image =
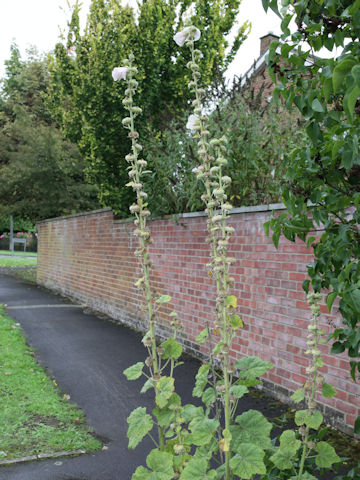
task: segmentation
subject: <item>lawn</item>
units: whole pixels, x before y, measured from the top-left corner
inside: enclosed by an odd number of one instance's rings
[[[18,251],[14,251],[14,255],[17,256],[37,256],[37,252],[28,252]],[[0,255],[7,255],[11,256],[12,254],[13,253],[9,250],[0,250]]]
[[[17,267],[36,266],[37,264],[37,258],[32,258],[16,256],[8,256],[6,257],[0,257],[0,267]]]
[[[43,368],[38,365],[34,358],[34,351],[27,346],[23,332],[18,324],[4,314],[3,306],[0,306],[0,392],[1,398],[0,421],[0,460],[6,460],[25,456],[79,450],[94,451],[101,448],[101,444],[95,437],[85,423],[85,417],[78,407],[68,401],[68,396],[58,390],[56,380],[51,380],[46,374]]]

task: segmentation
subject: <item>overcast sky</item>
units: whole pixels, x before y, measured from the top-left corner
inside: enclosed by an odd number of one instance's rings
[[[66,0],[0,0],[0,77],[4,76],[4,61],[9,58],[11,42],[16,41],[23,56],[27,48],[32,45],[37,47],[39,51],[44,52],[52,50],[59,38],[60,32],[66,30],[66,20],[69,12]],[[280,21],[272,12],[265,13],[262,7],[261,0],[243,0],[238,18],[241,23],[249,19],[252,24],[252,31],[248,39],[242,46],[237,56],[229,70],[229,77],[235,74],[245,73],[259,55],[260,43],[259,38],[270,31],[280,34]],[[83,0],[83,23],[85,22],[90,0]]]

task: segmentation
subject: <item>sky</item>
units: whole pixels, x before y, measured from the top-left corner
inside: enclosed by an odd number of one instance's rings
[[[10,57],[10,44],[15,41],[19,48],[24,59],[26,50],[31,46],[36,46],[41,53],[51,51],[59,40],[60,33],[66,31],[66,22],[69,15],[69,9],[67,5],[67,0],[0,0],[0,78],[4,76],[5,70],[4,61]],[[259,55],[260,47],[260,37],[271,31],[280,34],[280,22],[277,16],[272,12],[265,13],[262,6],[261,0],[243,0],[239,11],[239,22],[242,23],[246,20],[250,20],[252,24],[252,30],[248,39],[241,47],[233,63],[229,68],[228,77],[245,73]],[[82,0],[83,8],[82,21],[84,25],[89,5],[91,0]],[[130,5],[135,0],[129,0]]]

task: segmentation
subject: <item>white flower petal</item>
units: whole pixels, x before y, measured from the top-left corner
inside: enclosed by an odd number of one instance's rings
[[[128,70],[127,67],[115,67],[112,72],[112,76],[114,80],[114,81],[125,80],[127,75]]]
[[[181,47],[184,45],[187,40],[191,39],[195,41],[199,40],[201,35],[201,33],[199,29],[195,27],[191,26],[187,27],[185,27],[182,31],[175,34],[173,38],[177,45]]]
[[[173,38],[177,45],[181,47],[183,46],[188,36],[184,35],[183,31],[181,32],[177,32],[179,33],[175,34]]]
[[[191,114],[188,119],[186,126],[186,128],[190,130],[194,130],[194,127],[198,124],[199,120],[199,117],[195,114]]]

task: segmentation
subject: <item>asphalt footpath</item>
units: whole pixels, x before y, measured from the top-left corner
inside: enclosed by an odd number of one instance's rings
[[[40,287],[27,283],[20,279],[0,273],[0,303],[7,304],[7,314],[18,322],[24,330],[28,344],[37,350],[37,359],[55,379],[62,392],[70,395],[72,401],[84,411],[88,423],[102,440],[106,448],[93,454],[36,461],[9,466],[0,466],[0,480],[130,480],[138,465],[145,465],[146,456],[153,446],[150,439],[146,439],[134,450],[128,450],[126,419],[133,409],[144,405],[150,412],[154,406],[152,393],[139,394],[143,381],[127,381],[122,371],[133,364],[144,360],[146,352],[141,343],[141,334],[121,325],[85,312],[80,305],[72,304],[69,300]],[[184,364],[175,370],[176,390],[182,398],[183,403],[194,402],[191,394],[194,384],[194,377],[200,365],[198,361],[184,354]],[[255,398],[245,395],[240,404],[239,413],[250,408],[262,410],[264,414],[270,417],[281,415],[286,408],[268,398]]]
[[[127,429],[126,419],[133,409],[139,406],[147,407],[150,412],[154,406],[151,393],[139,394],[143,381],[127,381],[122,373],[128,366],[145,359],[146,351],[141,343],[141,335],[128,328],[93,315],[84,313],[82,309],[60,296],[11,276],[0,275],[0,303],[7,304],[7,314],[19,322],[24,331],[29,345],[37,350],[40,362],[56,380],[62,392],[70,395],[71,401],[77,404],[84,412],[88,423],[102,440],[107,449],[93,454],[87,454],[76,457],[65,457],[0,467],[0,480],[130,480],[137,466],[145,463],[145,459],[152,446],[151,440],[145,440],[134,450],[128,450]],[[184,365],[178,367],[176,374],[176,390],[182,397],[184,402],[190,402],[194,379],[199,363],[190,357],[186,357]]]

